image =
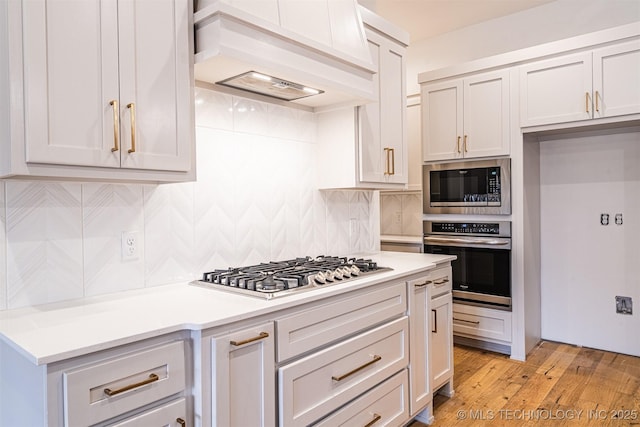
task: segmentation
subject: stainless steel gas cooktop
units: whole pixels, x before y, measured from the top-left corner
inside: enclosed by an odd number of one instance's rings
[[[329,256],[319,256],[314,258],[310,257],[296,258],[291,260],[271,262],[237,268],[219,269],[203,273],[202,279],[189,283],[208,288],[240,293],[269,299],[290,294],[296,292],[339,283],[375,273],[392,270],[386,267],[380,267],[370,259]]]

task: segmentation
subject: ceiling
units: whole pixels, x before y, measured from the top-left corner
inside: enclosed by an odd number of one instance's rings
[[[547,3],[555,0],[359,0],[360,3],[386,19],[408,31],[412,42],[434,37],[452,31],[481,22],[511,14]]]

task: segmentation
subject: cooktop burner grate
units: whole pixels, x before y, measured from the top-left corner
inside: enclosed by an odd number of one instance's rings
[[[329,256],[319,256],[314,258],[310,257],[297,258],[289,260],[264,263],[249,266],[215,270],[203,273],[202,279],[190,283],[195,285],[258,296],[269,299],[278,296],[289,294],[293,291],[305,289],[309,290],[315,287],[342,282],[376,272],[387,271],[391,268],[379,267],[376,262],[370,259]]]

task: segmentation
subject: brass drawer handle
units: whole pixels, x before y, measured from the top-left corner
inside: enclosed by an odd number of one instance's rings
[[[585,111],[586,113],[590,113],[589,108],[589,94],[587,91],[585,94]]]
[[[230,344],[234,346],[240,346],[245,344],[263,339],[269,337],[269,334],[266,332],[261,332],[258,336],[247,339],[240,341],[230,340]]]
[[[111,397],[129,390],[143,386],[154,382],[159,380],[159,376],[153,373],[149,375],[149,378],[143,381],[125,386],[119,389],[113,390],[109,388],[104,388],[104,392],[106,395]]]
[[[460,148],[460,143],[461,137],[459,136],[457,136],[457,153],[461,153]]]
[[[391,155],[390,168],[391,169],[389,173],[391,175],[395,175],[395,149],[391,148],[389,150]]]
[[[114,136],[114,145],[111,149],[112,152],[115,152],[119,150],[119,116],[118,101],[113,99],[110,103],[111,107],[112,105],[113,113]]]
[[[381,360],[383,358],[382,357],[378,355],[374,355],[372,360],[353,370],[347,373],[337,377],[336,376],[332,376],[332,380],[336,381],[340,381],[350,376],[371,365]]]
[[[373,416],[374,416],[373,420],[368,423],[362,427],[370,427],[372,426],[378,421],[382,418],[382,416],[378,414],[374,413]]]
[[[128,151],[129,154],[136,152],[136,136],[135,113],[135,105],[134,103],[130,103],[126,105],[129,110],[130,108],[130,114],[131,114],[130,118],[131,132],[131,147]]]
[[[432,282],[436,285],[441,285],[449,282],[449,280],[448,278],[444,278],[437,281]]]
[[[186,422],[185,420],[181,418],[177,418],[176,421],[181,427],[186,427]]]
[[[389,158],[390,153],[390,149],[386,147],[383,149],[385,153],[385,169],[384,174],[385,176],[390,175],[391,175],[390,168],[390,156]]]
[[[413,285],[415,286],[413,287],[420,288],[427,286],[429,284],[433,283],[433,282],[429,280],[422,283]]]
[[[461,319],[453,318],[454,321],[456,321],[468,323],[476,325],[479,325],[480,322],[478,321],[472,321]]]

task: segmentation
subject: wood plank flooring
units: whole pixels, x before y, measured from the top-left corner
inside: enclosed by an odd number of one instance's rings
[[[529,355],[526,362],[514,361],[503,355],[456,345],[454,352],[454,386],[455,394],[451,399],[438,395],[434,398],[434,427],[465,426],[601,426],[640,426],[640,358],[543,340]],[[423,423],[415,422],[408,427],[424,427]]]

